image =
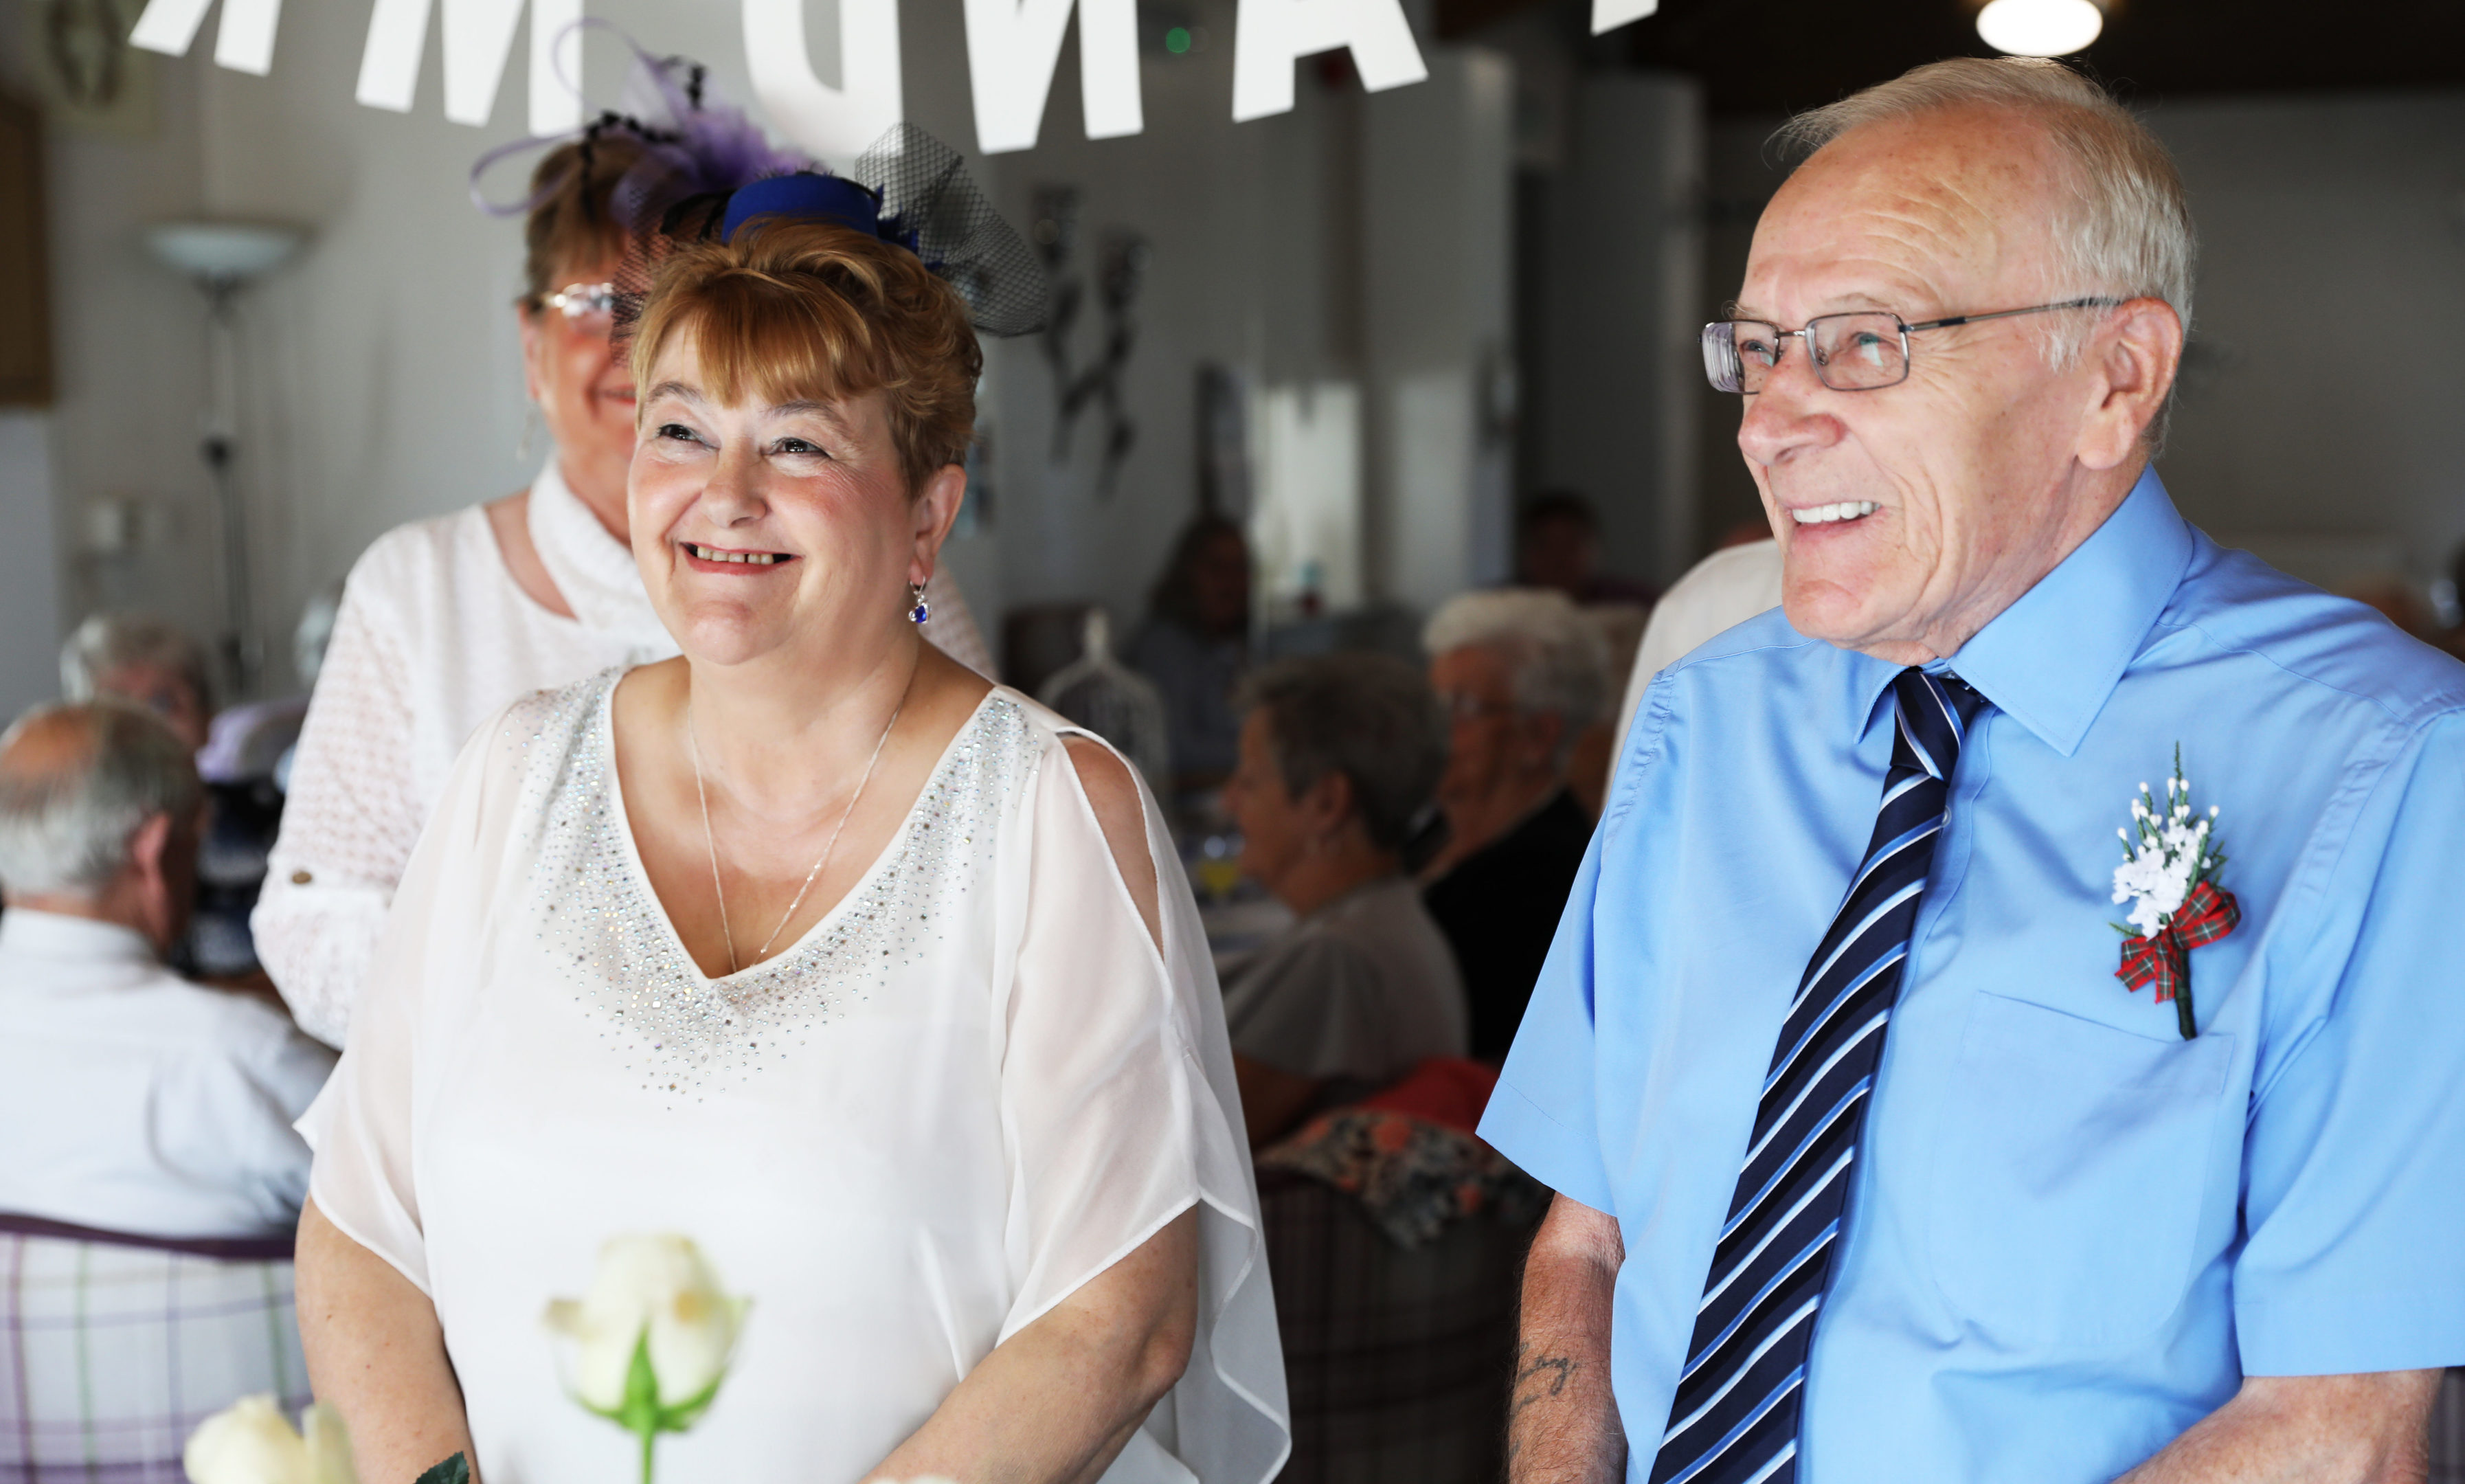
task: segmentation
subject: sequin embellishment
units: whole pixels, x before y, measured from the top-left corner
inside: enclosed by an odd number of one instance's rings
[[[506,740],[524,744],[566,742],[560,758],[540,757],[529,770],[525,811],[540,843],[529,887],[540,943],[569,980],[577,1000],[648,1091],[673,1105],[740,1082],[782,1059],[848,1006],[887,986],[896,970],[921,963],[929,944],[943,941],[979,884],[1005,812],[1041,752],[1039,740],[1013,700],[989,697],[956,737],[880,860],[817,927],[778,958],[722,979],[706,981],[684,949],[636,866],[616,796],[606,711],[618,671],[520,707],[508,720]]]

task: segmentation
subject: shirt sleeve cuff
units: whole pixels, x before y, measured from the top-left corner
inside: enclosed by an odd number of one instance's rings
[[[1561,1123],[1508,1081],[1499,1081],[1477,1126],[1479,1137],[1530,1175],[1554,1190],[1596,1210],[1612,1213],[1612,1197],[1599,1165],[1598,1152],[1586,1137]]]
[[[2276,1298],[2238,1297],[2234,1308],[2243,1373],[2263,1376],[2325,1376],[2465,1365],[2465,1287],[2443,1288]]]

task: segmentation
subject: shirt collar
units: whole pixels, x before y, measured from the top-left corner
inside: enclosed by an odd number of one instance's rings
[[[2053,749],[2072,756],[2177,588],[2193,551],[2192,530],[2176,510],[2153,468],[2145,470],[2117,510],[2052,571],[1971,637],[1948,661],[1926,668],[1950,670]],[[1851,685],[1860,729],[1870,720],[1882,692],[1902,668],[1865,654],[1842,651],[1853,666]]]
[[[0,915],[0,953],[51,960],[71,960],[89,963],[132,963],[152,965],[159,961],[151,945],[139,932],[120,924],[87,918],[12,906]]]

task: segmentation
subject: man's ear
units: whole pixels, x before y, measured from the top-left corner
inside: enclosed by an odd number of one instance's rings
[[[2096,335],[2087,353],[2095,361],[2097,400],[2082,431],[2077,455],[2085,467],[2102,472],[2142,454],[2146,432],[2162,413],[2178,371],[2185,343],[2184,325],[2172,307],[2160,299],[2144,297],[2132,299],[2111,312],[2112,318]]]
[[[1322,831],[1334,830],[1355,811],[1355,792],[1351,778],[1339,769],[1329,768],[1308,790],[1302,801],[1314,827]]]
[[[909,582],[921,584],[929,580],[938,564],[938,554],[958,517],[966,495],[966,477],[963,465],[944,465],[930,475],[913,503],[916,519]]]
[[[129,836],[126,869],[134,875],[140,885],[150,891],[157,888],[167,890],[168,879],[167,868],[175,831],[171,816],[166,812],[147,816]]]

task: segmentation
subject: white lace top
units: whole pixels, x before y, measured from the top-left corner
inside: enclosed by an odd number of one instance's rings
[[[646,663],[677,653],[643,590],[631,550],[613,539],[565,484],[552,458],[531,488],[526,520],[534,545],[576,617],[562,617],[539,606],[517,586],[480,506],[399,527],[376,541],[353,567],[295,755],[281,830],[251,923],[257,955],[305,1031],[341,1047],[394,889],[464,742],[481,720],[531,691],[558,687],[611,667]],[[931,585],[928,637],[961,662],[989,676],[992,668],[970,613],[945,572]]]
[[[587,1484],[625,1473],[635,1443],[565,1396],[542,1313],[588,1287],[598,1245],[622,1232],[677,1232],[695,1239],[751,1315],[717,1403],[690,1433],[661,1443],[663,1473],[744,1483],[855,1479],[911,1432],[985,1356],[1185,1210],[1200,1208],[1200,1331],[1187,1374],[1105,1476],[1115,1484],[1261,1484],[1280,1468],[1289,1438],[1282,1366],[1222,1011],[1202,929],[1151,797],[1142,794],[1161,891],[1162,952],[1138,913],[1061,742],[1070,725],[1011,691],[994,689],[953,739],[901,829],[845,899],[778,959],[714,980],[703,975],[676,936],[642,869],[614,772],[610,716],[615,673],[514,705],[469,746],[407,874],[343,1064],[302,1124],[318,1150],[310,1189],[322,1211],[432,1296],[465,1400],[481,1473],[495,1484]]]

